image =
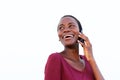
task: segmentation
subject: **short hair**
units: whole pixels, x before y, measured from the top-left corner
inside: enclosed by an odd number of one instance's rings
[[[66,17],[70,17],[76,20],[77,23],[79,27],[79,32],[82,32],[83,28],[82,30],[82,26],[79,20],[75,17],[71,15],[64,15],[62,18]]]

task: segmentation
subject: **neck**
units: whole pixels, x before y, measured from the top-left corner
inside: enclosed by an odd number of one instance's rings
[[[79,53],[79,47],[78,46],[76,47],[72,48],[74,47],[70,48],[72,47],[65,47],[64,51],[62,52],[64,55],[66,57],[74,61],[79,61],[80,60]]]

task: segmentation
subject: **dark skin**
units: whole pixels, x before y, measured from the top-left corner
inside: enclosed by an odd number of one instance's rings
[[[78,45],[79,46],[77,42],[76,42],[78,38],[79,33],[79,29],[78,25],[74,19],[72,18],[67,18],[69,17],[62,19],[58,27],[58,35],[60,40],[64,46],[65,47],[63,52],[61,54],[70,65],[74,68],[80,71],[82,71],[83,70],[85,66],[83,62],[84,61],[80,59],[79,55],[79,51],[78,47],[79,49]],[[67,36],[68,35],[68,38],[64,38],[64,36]],[[69,38],[69,35],[74,35],[72,36],[74,37],[70,36]]]
[[[79,53],[80,55],[79,50],[79,43],[82,46],[84,51],[84,55],[89,62],[93,70],[96,80],[104,80],[104,79],[98,68],[98,67],[93,56],[92,47],[92,46],[87,36],[79,32],[79,28],[77,23],[76,20],[71,17],[65,17],[61,19],[59,24],[58,27],[57,31],[58,33],[59,39],[63,45],[64,46],[64,50],[61,53],[61,54],[68,63],[69,64],[74,68],[80,71],[84,70],[85,66],[85,64],[84,60],[80,58]],[[78,37],[82,37],[80,38],[84,39],[84,43],[80,42],[78,39]]]

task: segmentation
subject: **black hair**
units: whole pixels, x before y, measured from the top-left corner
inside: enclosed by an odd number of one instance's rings
[[[75,17],[71,15],[65,15],[61,18],[68,17],[70,17],[76,20],[77,23],[79,27],[79,32],[82,32],[82,27],[80,21]]]

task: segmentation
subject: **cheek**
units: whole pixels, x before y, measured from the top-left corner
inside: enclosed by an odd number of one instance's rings
[[[79,33],[80,35],[79,31],[75,31],[75,37],[78,38]]]
[[[58,34],[59,39],[60,39],[62,35],[59,31]]]
[[[76,30],[74,31],[76,35],[79,35],[80,31],[79,33],[79,30]]]
[[[81,33],[79,31],[75,33],[78,35]]]

